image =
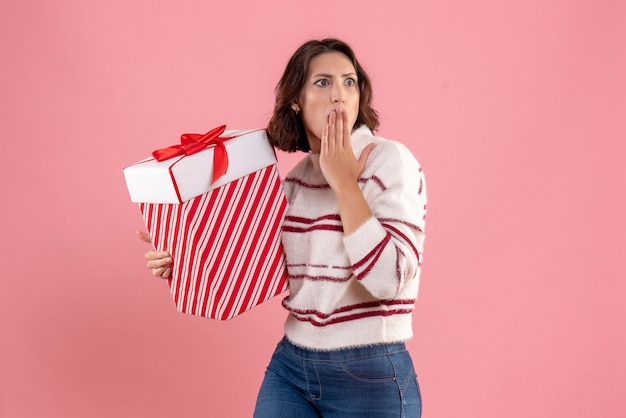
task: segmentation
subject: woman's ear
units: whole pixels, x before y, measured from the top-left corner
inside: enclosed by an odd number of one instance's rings
[[[292,110],[294,110],[297,114],[300,110],[300,108],[298,104],[296,103],[298,102],[295,102],[291,104],[291,106]]]

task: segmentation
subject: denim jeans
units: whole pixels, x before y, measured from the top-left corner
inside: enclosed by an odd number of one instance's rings
[[[284,338],[277,346],[266,372],[258,397],[254,414],[254,418],[339,418],[369,418],[402,417],[419,418],[421,414],[421,397],[416,375],[411,358],[403,343],[386,344],[329,351],[313,351],[295,346]]]

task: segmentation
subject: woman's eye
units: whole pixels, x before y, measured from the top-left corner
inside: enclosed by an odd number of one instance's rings
[[[356,82],[354,79],[350,78],[349,78],[345,80],[345,85],[348,86],[353,86],[357,83]]]
[[[324,87],[328,85],[328,80],[324,79],[321,79],[314,83],[316,84],[316,85]]]

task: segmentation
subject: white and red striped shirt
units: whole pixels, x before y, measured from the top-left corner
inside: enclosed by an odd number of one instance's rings
[[[285,325],[286,336],[294,344],[309,348],[323,350],[405,341],[412,337],[411,315],[417,298],[424,237],[424,227],[426,208],[426,191],[423,173],[418,162],[407,148],[400,143],[374,136],[368,127],[363,126],[352,132],[353,151],[358,158],[366,144],[377,142],[358,181],[373,216],[349,236],[344,235],[335,195],[322,175],[319,165],[319,154],[309,154],[285,177],[284,186],[289,205],[282,235],[286,258],[290,293],[283,301],[283,306],[290,312]]]

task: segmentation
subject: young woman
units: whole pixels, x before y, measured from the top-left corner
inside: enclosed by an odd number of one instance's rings
[[[417,297],[424,236],[426,193],[423,172],[409,150],[399,143],[374,136],[372,132],[379,125],[377,112],[371,107],[372,92],[369,78],[346,43],[335,39],[305,42],[292,56],[276,89],[275,109],[267,129],[272,144],[285,152],[302,151],[308,153],[287,175],[283,182],[289,205],[282,235],[289,281],[289,296],[282,302],[289,315],[285,324],[285,337],[279,343],[267,369],[258,397],[254,416],[260,418],[295,417],[420,417],[421,397],[412,361],[404,342],[412,337],[411,315]],[[145,255],[155,276],[169,277],[171,258],[168,253],[150,251]],[[148,236],[140,232],[140,237],[149,241]]]

